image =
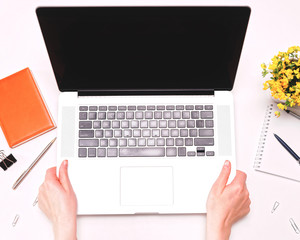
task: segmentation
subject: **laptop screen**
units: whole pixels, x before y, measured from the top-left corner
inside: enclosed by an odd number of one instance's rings
[[[36,10],[42,32],[59,89],[63,91],[148,91],[174,90],[178,91],[217,90],[232,90],[251,9],[247,7],[41,7]]]

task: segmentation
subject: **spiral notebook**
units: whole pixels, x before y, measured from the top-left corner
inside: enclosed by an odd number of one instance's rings
[[[274,136],[274,133],[284,140],[299,156],[300,152],[300,140],[299,136],[300,130],[300,120],[283,111],[282,110],[281,115],[278,119],[273,113],[278,110],[275,104],[269,104],[267,107],[259,140],[258,147],[254,163],[254,169],[263,172],[282,177],[298,181],[300,181],[300,166],[298,162],[290,154],[278,141]]]

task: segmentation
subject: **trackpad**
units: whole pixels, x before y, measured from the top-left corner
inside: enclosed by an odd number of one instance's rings
[[[138,205],[142,206],[151,205],[173,205],[173,167],[121,167],[121,205]]]

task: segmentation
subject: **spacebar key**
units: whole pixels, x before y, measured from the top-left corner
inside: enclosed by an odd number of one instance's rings
[[[119,151],[119,157],[164,157],[165,155],[165,148],[120,148]]]

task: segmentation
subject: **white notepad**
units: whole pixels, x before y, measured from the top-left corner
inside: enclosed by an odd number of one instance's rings
[[[278,141],[274,136],[274,133],[278,135],[281,138],[300,156],[300,120],[290,115],[283,111],[282,110],[281,115],[278,119],[274,114],[274,112],[277,111],[275,104],[270,104],[267,108],[259,141],[258,148],[254,163],[254,167],[256,170],[279,176],[293,180],[300,181],[300,166],[298,162],[293,157]]]

